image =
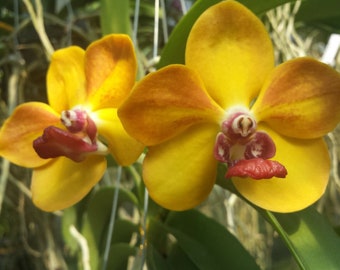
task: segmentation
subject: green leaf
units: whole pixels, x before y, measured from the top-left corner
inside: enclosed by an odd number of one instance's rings
[[[272,1],[264,0],[259,0],[255,1],[251,0],[238,0],[238,2],[239,2],[246,6],[256,14],[259,16],[264,14],[266,12],[279,6],[290,2],[294,2],[298,0],[270,0]]]
[[[115,222],[114,229],[112,237],[112,243],[116,243],[123,242],[129,243],[131,240],[131,238],[132,234],[137,233],[138,233],[139,229],[139,225],[135,224],[128,220],[120,219],[116,219]]]
[[[79,246],[70,232],[70,227],[73,226],[71,225],[76,226],[77,222],[77,218],[76,207],[74,206],[68,208],[64,210],[62,218],[62,228],[63,240],[64,240],[67,247],[72,255],[76,253],[79,249]]]
[[[172,247],[170,252],[168,258],[169,265],[172,265],[172,269],[181,270],[195,270],[199,269],[191,260],[187,254],[181,247],[178,243],[175,243]]]
[[[137,251],[136,247],[130,246],[129,244],[125,243],[119,243],[111,245],[110,249],[108,262],[107,267],[106,269],[117,270],[124,270],[128,269],[127,266],[128,260],[130,256],[135,256]]]
[[[86,211],[83,218],[83,223],[82,234],[86,237],[90,251],[90,261],[92,269],[97,269],[100,262],[100,258],[104,251],[109,221],[111,213],[112,204],[115,188],[113,187],[103,187],[96,191],[90,199],[88,203],[87,213]],[[131,240],[132,234],[138,232],[138,226],[126,220],[121,220],[117,218],[116,220],[115,227],[113,234],[113,242],[124,241],[128,244]],[[122,188],[119,189],[118,206],[119,207],[123,204],[129,203],[133,206],[137,206],[138,202],[134,194],[127,190]]]
[[[169,270],[171,269],[168,264],[166,258],[164,258],[160,252],[154,247],[153,243],[149,243],[147,249],[147,268],[151,270]]]
[[[288,247],[295,258],[301,269],[319,270],[320,269],[335,270],[339,269],[340,263],[339,249],[340,245],[340,239],[335,232],[322,215],[317,212],[312,206],[302,211],[286,214],[272,213],[268,211],[262,210],[263,214],[267,217],[268,221],[272,224]]]
[[[195,210],[181,212],[170,212],[165,223],[161,223],[160,221],[153,219],[150,225],[149,234],[151,234],[149,242],[159,249],[163,249],[162,252],[171,253],[171,248],[167,249],[166,245],[159,244],[164,241],[165,235],[170,234],[177,239],[178,247],[173,246],[172,254],[168,260],[168,264],[176,265],[176,269],[183,264],[179,261],[175,260],[176,258],[185,259],[185,266],[192,265],[189,269],[226,269],[226,267],[229,269],[259,269],[254,260],[234,236],[224,227],[212,219],[205,216],[201,213]]]
[[[302,2],[298,12],[295,19],[297,21],[301,21],[310,25],[312,23],[317,24],[323,26],[328,26],[334,28],[333,31],[339,32],[340,22],[340,1],[336,0],[325,0],[320,3],[320,0],[309,0]]]
[[[158,68],[164,67],[164,66],[175,63],[184,64],[185,60],[185,50],[187,38],[192,27],[194,23],[197,19],[206,9],[222,0],[200,0],[195,2],[195,3],[189,11],[180,21],[174,29],[171,34],[167,43],[162,52]],[[242,3],[254,12],[255,14],[260,15],[267,11],[285,3],[296,1],[297,0],[255,0],[239,0],[238,2]]]
[[[100,262],[100,257],[98,245],[98,239],[95,238],[95,235],[89,219],[88,215],[85,214],[83,220],[83,226],[81,232],[82,235],[86,238],[90,256],[90,263],[91,269],[97,269]]]
[[[97,247],[103,247],[106,239],[107,228],[109,221],[111,213],[112,204],[115,188],[113,187],[104,187],[97,190],[89,202],[87,212],[88,220],[92,229],[93,234],[97,244]],[[118,207],[123,203],[129,202],[133,205],[137,206],[138,202],[135,196],[129,191],[120,187],[119,192],[118,203]],[[122,229],[124,230],[130,228],[130,226]],[[117,232],[117,230],[114,231]]]
[[[100,12],[100,17],[102,33],[104,35],[114,33],[122,33],[127,34],[131,36],[132,31],[130,19],[130,12],[129,1],[125,0],[100,0],[101,7]]]
[[[322,269],[333,270],[339,269],[340,259],[338,252],[340,245],[340,239],[335,230],[330,225],[323,216],[316,211],[313,206],[297,212],[283,214],[271,212],[260,208],[254,205],[241,196],[230,181],[226,186],[221,179],[218,183],[221,187],[229,190],[237,195],[255,208],[258,212],[262,214],[278,233],[290,251],[292,255],[301,269],[316,270]],[[223,174],[223,167],[221,171]]]

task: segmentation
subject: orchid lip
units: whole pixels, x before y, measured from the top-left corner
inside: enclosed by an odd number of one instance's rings
[[[248,177],[255,179],[266,179],[274,177],[274,176],[284,178],[287,172],[283,165],[276,161],[268,160],[275,156],[276,150],[275,144],[271,137],[264,131],[257,131],[257,123],[255,117],[248,111],[241,107],[233,107],[228,113],[226,118],[221,124],[221,131],[217,134],[214,151],[215,158],[219,161],[225,163],[229,166],[230,173],[227,173],[227,177],[231,176]]]
[[[80,162],[84,160],[88,154],[93,154],[106,155],[108,151],[107,147],[97,139],[97,130],[95,122],[91,118],[86,111],[78,107],[71,110],[66,110],[61,113],[61,122],[65,125],[66,130],[53,126],[45,128],[42,136],[33,141],[33,147],[39,156],[44,159],[64,156],[76,162]]]

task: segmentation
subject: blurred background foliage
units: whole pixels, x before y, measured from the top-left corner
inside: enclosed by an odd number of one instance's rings
[[[204,266],[215,263],[227,263],[234,270],[241,260],[245,269],[297,269],[298,265],[282,240],[261,214],[232,193],[216,186],[208,200],[195,211],[174,214],[160,208],[147,198],[140,174],[141,166],[139,162],[121,172],[113,160],[108,157],[110,166],[103,179],[86,198],[73,207],[56,213],[45,213],[36,208],[30,200],[30,170],[21,168],[2,160],[0,170],[0,269],[101,269],[106,265],[108,269],[210,269]],[[208,6],[219,1],[169,0],[160,1],[158,44],[156,50],[154,44],[155,0],[142,0],[139,4],[137,33],[133,30],[137,1],[42,0],[43,20],[47,36],[55,50],[71,45],[77,45],[84,48],[110,30],[110,26],[104,27],[105,19],[110,22],[110,12],[106,6],[116,2],[126,6],[130,25],[125,28],[138,42],[138,56],[142,75],[159,66],[182,61],[186,35],[194,18]],[[45,78],[49,62],[48,55],[37,33],[25,3],[19,0],[2,0],[0,6],[0,122],[4,121],[18,104],[29,101],[47,102]],[[331,34],[340,32],[340,2],[336,0],[283,1],[243,0],[242,2],[258,14],[268,28],[275,46],[277,63],[299,56],[308,55],[318,58],[322,57]],[[332,177],[326,194],[315,206],[335,229],[340,227],[339,177],[338,173],[339,143],[339,130],[327,136],[333,162]],[[112,202],[118,198],[114,215],[114,228],[112,238],[107,249],[108,229],[112,224]],[[233,254],[234,260],[225,261],[220,251]],[[181,18],[192,6],[196,7],[189,17]],[[333,68],[340,69],[338,56]],[[34,7],[41,1],[31,1]],[[124,12],[118,8],[111,13]],[[208,238],[198,237],[208,233]],[[308,217],[315,215],[308,212]]]

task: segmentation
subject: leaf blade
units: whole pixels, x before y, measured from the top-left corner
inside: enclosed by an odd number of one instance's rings
[[[164,224],[157,220],[153,219],[149,227],[155,229],[148,232],[153,235],[153,231],[158,233],[158,237],[148,240],[156,247],[163,248],[157,241],[164,235],[170,234],[176,238],[177,242],[175,243],[183,253],[179,258],[184,255],[199,269],[225,269],[226,266],[231,269],[250,269],[260,270],[255,261],[235,237],[220,224],[196,210],[191,210],[182,212],[170,212]],[[180,265],[176,264],[176,256],[171,258],[171,265]]]
[[[295,258],[301,269],[339,269],[340,261],[337,251],[340,245],[340,239],[330,225],[326,221],[324,217],[316,211],[312,206],[306,209],[301,211],[288,214],[280,214],[262,210],[270,222],[280,235]]]

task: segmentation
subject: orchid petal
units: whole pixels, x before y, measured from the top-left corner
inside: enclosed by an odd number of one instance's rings
[[[42,159],[37,155],[32,146],[33,141],[42,134],[45,128],[51,125],[58,125],[60,121],[59,116],[53,109],[46,104],[38,102],[30,102],[18,106],[14,111],[10,118],[7,119],[3,125],[0,132],[0,155],[18,165],[26,167],[35,167],[40,166],[48,162],[49,160]]]
[[[136,85],[132,93],[127,100],[118,110],[118,114],[127,132],[146,145],[152,145],[160,143],[175,136],[192,125],[203,122],[214,122],[218,124],[220,120],[223,116],[224,112],[207,94],[201,81],[193,71],[182,65],[171,65],[149,75]]]
[[[217,163],[213,156],[214,140],[218,129],[213,125],[205,124],[193,126],[182,134],[162,144],[156,146],[150,147],[143,164],[143,177],[146,186],[152,199],[162,206],[168,209],[177,211],[189,209],[198,205],[208,196],[215,182]]]
[[[257,120],[265,122],[273,129],[281,134],[291,137],[302,138],[318,138],[333,130],[340,120],[340,108],[339,104],[340,96],[340,74],[328,66],[310,58],[299,58],[284,63],[276,68],[266,82],[252,110]]]
[[[132,43],[129,37],[125,35],[116,35],[107,36],[91,44],[86,50],[85,69],[87,84],[87,89],[89,97],[89,101],[93,110],[104,108],[117,108],[129,94],[135,82],[137,67],[136,57],[134,51]]]
[[[224,108],[234,105],[243,105],[248,106],[251,101],[258,93],[267,75],[274,67],[274,53],[270,38],[262,22],[250,11],[236,1],[223,1],[206,10],[198,19],[191,30],[187,43],[186,52],[186,65],[199,73],[209,93],[218,104]]]
[[[135,161],[136,161],[143,151],[144,146],[129,135],[127,134],[120,121],[117,115],[117,109],[103,109],[95,112],[90,115],[95,121],[99,134],[107,140],[110,151],[115,159],[120,165],[125,166],[129,165]]]
[[[47,77],[47,86],[48,98],[50,106],[59,113],[60,113],[64,110],[70,109],[79,104],[83,104],[86,98],[86,96],[84,66],[84,58],[85,52],[80,47],[72,46],[67,48],[58,50],[53,54]]]
[[[300,210],[312,204],[321,197],[325,190],[328,181],[330,166],[330,161],[328,151],[325,142],[321,139],[315,139],[305,140],[289,138],[279,135],[267,128],[268,133],[274,141],[277,149],[275,157],[273,159],[281,163],[287,169],[288,175],[284,178],[276,178],[260,180],[256,180],[247,178],[233,178],[233,182],[238,191],[247,199],[251,202],[260,207],[271,211],[280,212],[291,212]]]
[[[37,168],[33,171],[31,187],[32,195],[32,199],[35,205],[45,211],[54,211],[66,208],[76,203],[83,198],[102,177],[106,168],[106,159],[102,156],[93,155],[88,157],[85,161],[78,163],[63,157],[55,159],[50,163],[44,166]]]

